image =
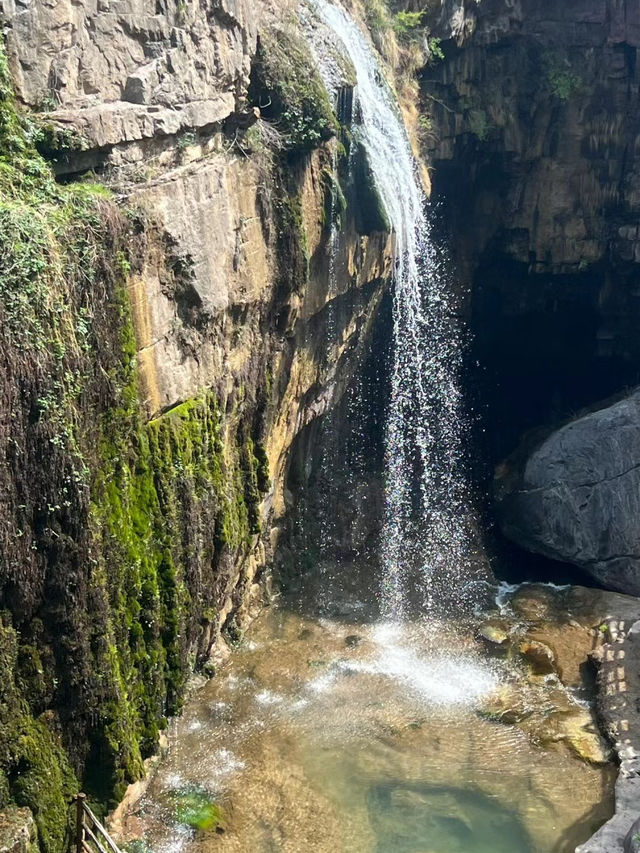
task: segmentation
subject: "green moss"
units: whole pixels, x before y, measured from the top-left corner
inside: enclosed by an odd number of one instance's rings
[[[582,78],[574,69],[570,60],[560,49],[543,51],[541,59],[547,87],[553,96],[564,101],[568,100],[579,91],[583,84]]]
[[[121,378],[121,405],[104,414],[99,448],[100,466],[93,483],[92,525],[98,546],[96,580],[104,585],[109,598],[107,638],[110,646],[101,654],[103,671],[110,674],[118,698],[103,726],[107,743],[100,746],[102,765],[110,768],[110,788],[140,775],[140,757],[152,752],[166,715],[179,711],[188,670],[188,626],[194,614],[185,578],[191,569],[190,551],[184,549],[185,537],[197,537],[198,531],[185,528],[185,506],[194,519],[202,519],[210,533],[209,567],[218,565],[224,553],[242,547],[259,529],[260,480],[253,442],[248,438],[225,447],[216,397],[210,392],[176,406],[148,424],[142,424],[138,408],[135,361],[124,358]],[[123,353],[131,346],[130,322],[124,322]]]
[[[86,149],[87,145],[86,140],[73,128],[62,126],[50,121],[36,120],[30,135],[36,150],[46,159],[56,163],[66,163],[76,154]]]
[[[4,56],[0,49],[0,341],[12,387],[0,393],[3,415],[11,419],[12,493],[2,502],[6,532],[2,581],[21,594],[22,623],[0,625],[0,805],[14,802],[34,809],[43,853],[61,853],[65,842],[68,802],[79,788],[72,766],[101,814],[121,797],[127,784],[141,776],[144,757],[153,750],[168,715],[179,711],[204,612],[216,613],[222,598],[220,567],[250,543],[259,526],[259,502],[269,483],[265,455],[252,428],[255,413],[248,401],[240,403],[225,434],[214,393],[206,392],[146,424],[140,412],[135,339],[127,293],[127,278],[140,262],[135,253],[136,222],[120,215],[105,187],[88,183],[59,186],[33,143],[33,125],[15,110]],[[301,226],[301,206],[293,204],[291,214]]]
[[[467,115],[470,130],[476,137],[480,141],[485,141],[489,135],[490,129],[489,119],[485,110],[483,109],[471,109]]]
[[[283,176],[281,184],[281,191],[274,204],[278,225],[278,256],[281,282],[280,291],[285,295],[303,290],[309,280],[309,270],[310,258],[307,237],[303,217],[301,196],[299,192],[291,192],[287,190],[286,180]]]
[[[325,88],[317,70],[309,48],[305,41],[294,31],[283,28],[265,30],[261,35],[251,75],[250,95],[255,105],[259,107],[267,120],[273,122],[281,133],[287,150],[295,152],[309,151],[336,134],[339,128]]]
[[[256,462],[256,471],[259,491],[264,494],[269,490],[271,484],[269,468],[269,462],[265,447],[260,441],[254,443],[254,451]]]
[[[176,820],[180,823],[203,832],[221,829],[224,824],[224,814],[222,808],[215,803],[204,789],[197,787],[192,787],[173,793],[173,798]]]
[[[409,40],[420,36],[420,30],[422,26],[424,17],[424,12],[420,11],[416,12],[411,12],[402,10],[398,12],[393,16],[392,25],[395,32],[398,37],[405,40]]]
[[[386,0],[364,0],[365,15],[367,24],[369,28],[375,31],[384,31],[389,29],[392,25],[391,15],[387,5]]]
[[[0,807],[10,802],[29,807],[33,811],[38,829],[40,848],[47,853],[61,853],[65,848],[65,839],[68,823],[68,803],[79,788],[65,753],[57,737],[49,727],[45,718],[34,718],[15,681],[18,656],[18,638],[5,616],[0,619]]]
[[[333,170],[329,168],[323,170],[322,175],[324,190],[323,223],[326,226],[335,225],[338,230],[340,230],[347,210],[347,203],[339,181]]]

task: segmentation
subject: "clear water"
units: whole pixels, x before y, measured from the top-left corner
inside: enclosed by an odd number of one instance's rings
[[[465,429],[465,419],[458,379],[461,359],[460,337],[452,308],[446,260],[436,249],[427,212],[427,204],[399,110],[369,40],[344,8],[326,0],[312,0],[312,8],[333,33],[354,65],[358,78],[355,92],[360,120],[353,131],[365,147],[379,193],[395,234],[396,254],[393,288],[393,330],[391,390],[386,419],[386,501],[381,555],[385,568],[383,575],[383,602],[386,615],[399,619],[405,615],[407,599],[420,596],[425,608],[452,594],[462,603],[471,568],[469,535],[469,503],[462,463]],[[324,74],[329,87],[336,78],[329,67]]]
[[[583,699],[556,680],[532,676],[515,658],[497,657],[474,639],[475,623],[456,624],[407,620],[395,625],[380,621],[374,596],[369,594],[368,574],[353,566],[328,567],[316,581],[333,589],[333,608],[316,610],[313,578],[294,600],[288,598],[262,615],[216,677],[192,698],[183,717],[171,723],[169,753],[156,771],[146,794],[125,819],[122,840],[140,837],[156,853],[227,853],[400,853],[571,853],[611,814],[615,767],[606,763],[596,766],[579,759],[562,733],[569,730],[596,741],[591,714]],[[225,832],[197,832],[181,824],[174,805],[181,791],[203,791],[226,810]],[[565,639],[576,659],[585,658],[594,638],[577,623],[592,624],[594,613],[583,614],[573,602],[570,613],[558,609],[546,624],[558,649]],[[514,707],[525,708],[521,723],[497,722],[486,710],[507,689]],[[522,632],[532,629],[517,615]]]

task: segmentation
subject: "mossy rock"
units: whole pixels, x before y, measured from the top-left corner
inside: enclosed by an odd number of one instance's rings
[[[79,788],[60,741],[49,726],[46,716],[36,719],[32,716],[27,701],[21,695],[14,681],[18,651],[18,640],[16,632],[6,624],[6,618],[0,621],[0,807],[5,807],[11,802],[31,810],[35,819],[41,849],[46,853],[60,853],[64,850],[69,818],[68,804]]]
[[[281,132],[285,148],[291,152],[308,152],[338,133],[339,126],[308,45],[293,29],[278,27],[261,32],[252,70],[249,93],[254,104],[259,107],[264,118],[272,123]]]
[[[225,819],[223,809],[212,799],[210,794],[205,789],[198,787],[191,787],[172,793],[176,822],[202,832],[219,831],[224,830]]]

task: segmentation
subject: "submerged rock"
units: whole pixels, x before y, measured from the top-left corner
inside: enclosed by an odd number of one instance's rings
[[[510,599],[510,606],[516,614],[529,622],[537,622],[550,619],[555,614],[560,612],[561,605],[558,599],[558,589],[540,584],[527,584],[519,587]]]
[[[590,717],[585,720],[585,714],[575,714],[563,719],[563,738],[567,745],[578,757],[587,762],[596,765],[606,765],[611,759],[611,751],[604,741]]]
[[[224,831],[224,814],[222,808],[214,801],[209,793],[203,789],[193,786],[174,792],[171,797],[174,807],[176,821],[181,824],[203,832],[210,831]]]
[[[525,720],[534,713],[534,709],[527,701],[523,693],[516,684],[503,686],[486,700],[478,710],[478,714],[482,717],[509,725],[515,725]]]
[[[543,675],[552,673],[556,671],[554,654],[552,650],[543,643],[535,640],[525,640],[520,644],[519,649],[520,652],[529,664],[534,674]]]
[[[477,636],[481,639],[492,645],[503,646],[508,642],[509,636],[504,623],[494,620],[483,623],[478,629]]]

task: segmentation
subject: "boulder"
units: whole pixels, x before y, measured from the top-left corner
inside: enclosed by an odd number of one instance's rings
[[[528,550],[578,566],[606,587],[634,595],[640,595],[640,418],[640,391],[636,390],[629,396],[607,407],[590,413],[558,429],[530,452],[521,451],[499,468],[496,478],[497,509],[502,529],[506,536]]]

